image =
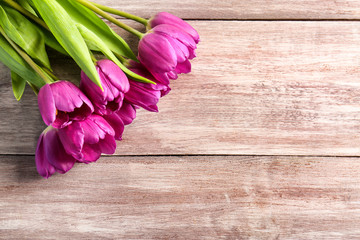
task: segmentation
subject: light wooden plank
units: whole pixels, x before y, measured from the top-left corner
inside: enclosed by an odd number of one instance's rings
[[[126,129],[123,141],[119,143],[117,153],[122,155],[163,154],[214,154],[335,155],[360,155],[360,133],[360,103],[360,23],[356,22],[210,22],[192,22],[203,38],[198,50],[198,58],[193,61],[193,73],[184,75],[172,83],[173,91],[161,100],[159,105],[160,113],[150,113],[140,110],[136,121]],[[33,154],[38,136],[44,127],[39,116],[36,104],[36,98],[28,92],[19,104],[12,95],[7,71],[1,70],[0,120],[0,153],[17,154]],[[68,60],[59,59],[54,67],[59,73],[62,67],[69,69],[69,73],[61,78],[66,79],[78,78],[79,72]]]
[[[313,0],[309,1],[289,0],[229,0],[225,1],[209,0],[186,0],[180,1],[164,0],[160,1],[154,0],[139,1],[125,0],[121,1],[105,0],[95,0],[95,2],[109,6],[144,17],[148,18],[161,11],[167,11],[187,19],[359,19],[360,14],[360,2],[356,0]]]
[[[37,176],[32,156],[26,157],[2,156],[0,160],[0,239],[96,239],[341,239],[354,239],[360,235],[360,158],[254,157],[116,157],[102,158],[96,164],[78,165],[65,175],[56,175],[46,181]]]

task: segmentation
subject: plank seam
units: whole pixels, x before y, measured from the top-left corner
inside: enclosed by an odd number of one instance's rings
[[[104,155],[100,157],[103,158],[108,158],[119,157],[123,158],[130,157],[294,157],[294,158],[298,157],[309,158],[307,157],[322,158],[328,157],[335,158],[359,158],[360,160],[360,156],[352,155],[346,156],[348,155],[273,155],[253,154],[157,154],[153,155]],[[32,154],[0,154],[0,157],[31,157],[36,155]]]

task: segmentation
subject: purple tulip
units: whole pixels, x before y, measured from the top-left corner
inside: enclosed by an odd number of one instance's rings
[[[62,128],[70,124],[75,120],[83,120],[87,118],[94,111],[94,107],[90,101],[80,90],[77,86],[70,82],[66,81],[58,81],[51,84],[47,84],[42,87],[39,92],[38,97],[38,101],[39,109],[45,124],[50,125],[56,128]]]
[[[76,161],[84,163],[94,162],[100,157],[101,153],[112,154],[115,152],[116,144],[114,137],[115,133],[113,129],[105,119],[98,115],[92,114],[86,120],[80,121],[75,121],[71,124],[61,129],[57,129],[50,126],[44,130],[39,139],[35,157],[37,169],[40,175],[47,179],[56,172],[65,173],[71,169]]]
[[[189,73],[191,70],[191,65],[189,60],[195,57],[196,43],[192,37],[180,28],[176,26],[166,24],[162,24],[156,26],[146,34],[141,40],[139,44],[139,51],[138,56],[139,60],[151,73],[155,78],[164,84],[169,84],[169,79],[177,79],[177,74],[184,73]]]
[[[38,173],[45,178],[49,178],[53,173],[58,172],[64,174],[72,168],[76,160],[71,154],[67,154],[61,141],[59,137],[59,129],[54,128],[50,126],[46,128],[40,136],[38,142],[35,157],[36,165]]]
[[[100,77],[102,86],[104,90],[103,92],[95,83],[93,83],[82,70],[81,75],[80,89],[85,92],[94,105],[95,111],[98,114],[103,115],[107,115],[112,113],[120,109],[125,94],[129,89],[129,84],[128,80],[126,76],[122,71],[115,63],[107,59],[98,61],[96,68]]]
[[[100,157],[101,153],[110,154],[114,154],[116,147],[116,143],[114,138],[115,134],[114,130],[104,118],[98,115],[94,114],[83,121],[78,121],[59,131],[59,136],[66,152],[75,158],[78,162],[88,163],[96,161]]]
[[[148,25],[151,29],[159,25],[164,24],[172,25],[177,27],[188,33],[193,38],[196,43],[199,43],[200,40],[199,35],[195,29],[189,24],[180,18],[171,14],[167,12],[160,12],[150,19]]]

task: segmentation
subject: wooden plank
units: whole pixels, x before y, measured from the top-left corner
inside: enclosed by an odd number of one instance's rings
[[[187,19],[359,19],[360,14],[360,2],[356,0],[338,0],[334,1],[330,0],[313,0],[309,1],[287,0],[274,0],[270,1],[266,0],[229,0],[225,1],[209,0],[186,0],[180,1],[164,0],[160,1],[154,0],[138,1],[124,0],[120,1],[106,0],[95,0],[93,1],[105,5],[140,16],[148,18],[157,13],[157,12],[166,11]]]
[[[196,157],[104,157],[95,164],[85,165],[78,165],[65,175],[56,175],[47,180],[39,178],[35,170],[33,156],[26,157],[2,156],[0,160],[0,239],[107,239],[278,239],[353,239],[360,235],[360,158],[277,157],[242,157],[238,156]]]
[[[335,155],[360,155],[360,136],[357,131],[360,127],[360,74],[359,70],[360,48],[360,26],[358,22],[210,22],[192,22],[202,35],[202,41],[198,50],[198,57],[193,63],[193,73],[182,76],[171,84],[173,91],[161,100],[159,105],[160,113],[138,112],[138,116],[134,123],[125,130],[124,139],[119,145],[117,153],[121,155],[176,154],[212,154]],[[8,72],[2,67],[1,74],[0,103],[0,154],[33,154],[38,136],[44,127],[37,109],[36,97],[28,91],[19,104],[12,95]],[[77,79],[80,71],[66,59],[57,59],[53,67],[63,79]],[[63,66],[70,71],[63,75]]]

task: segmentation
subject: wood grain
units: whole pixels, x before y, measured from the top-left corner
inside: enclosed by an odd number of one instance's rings
[[[139,1],[127,0],[118,1],[110,0],[93,0],[95,2],[109,6],[138,15],[143,17],[148,18],[160,11],[167,11],[187,19],[267,19],[273,19],[277,20],[282,19],[360,19],[360,2],[356,0],[312,0],[308,1],[290,0],[229,0],[225,1],[209,0],[185,0],[181,1],[165,0],[160,1],[154,0]]]
[[[350,239],[358,237],[360,233],[360,162],[358,158],[274,157],[242,157],[238,156],[194,157],[103,157],[97,163],[88,165],[78,165],[65,175],[56,175],[48,180],[43,180],[37,175],[32,157],[0,156],[0,238],[5,239],[53,239],[316,239]]]
[[[171,84],[173,91],[161,100],[159,105],[160,113],[139,112],[136,121],[126,129],[123,141],[119,143],[117,154],[123,155],[176,154],[226,154],[323,155],[351,156],[360,155],[360,134],[360,83],[360,24],[356,22],[227,22],[220,21],[211,22],[190,22],[199,30],[202,40],[198,50],[198,58],[193,61],[193,73],[182,76]],[[38,136],[44,127],[37,109],[36,97],[28,91],[19,104],[12,95],[8,72],[3,66],[0,71],[1,84],[0,95],[0,154],[33,154]],[[55,59],[54,68],[65,79],[79,78],[79,71],[67,59]],[[66,75],[62,75],[64,71],[59,71],[64,67],[70,70]]]

